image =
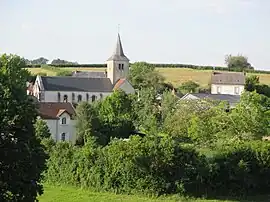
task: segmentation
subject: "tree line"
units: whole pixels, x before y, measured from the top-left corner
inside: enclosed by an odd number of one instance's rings
[[[209,70],[228,71],[234,71],[239,72],[246,71],[244,72],[262,73],[269,74],[270,72],[270,71],[262,70],[255,70],[255,68],[248,62],[248,58],[246,56],[240,55],[235,56],[231,55],[227,55],[225,58],[225,62],[226,66],[225,67],[215,66],[204,66],[185,64],[162,64],[164,63],[159,64],[155,63],[156,64],[151,64],[158,68],[189,68],[199,70]],[[44,65],[49,66],[57,67],[62,68],[60,67],[67,68],[67,67],[74,68],[84,68],[88,67],[97,68],[105,68],[108,66],[105,64],[79,64],[76,62],[69,62],[64,60],[56,59],[51,62],[51,64],[48,64],[48,60],[42,57],[40,58],[32,61],[28,60],[26,60],[27,62],[28,68],[35,67],[44,67]]]

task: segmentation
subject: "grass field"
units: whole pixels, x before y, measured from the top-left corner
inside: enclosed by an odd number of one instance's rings
[[[177,202],[175,201],[182,202],[221,202],[220,200],[212,200],[186,199],[182,199],[178,197],[167,197],[157,198],[159,199],[145,197],[141,196],[127,195],[118,195],[111,193],[101,193],[84,190],[71,187],[59,187],[47,185],[45,185],[44,195],[38,198],[40,202],[126,202],[124,201],[131,202]],[[222,200],[222,202],[233,202],[234,201]]]
[[[207,86],[210,80],[212,70],[197,70],[186,68],[157,68],[158,71],[165,77],[166,81],[171,83],[176,87],[180,85],[184,82],[190,80],[192,80],[198,83],[203,87]],[[53,76],[57,74],[57,69],[51,68],[29,68],[29,70],[32,74],[45,73],[49,76]],[[102,71],[106,70],[103,68],[61,68],[61,70],[76,71],[74,70],[87,71]],[[270,85],[270,74],[257,74],[260,78],[260,82],[264,84]]]

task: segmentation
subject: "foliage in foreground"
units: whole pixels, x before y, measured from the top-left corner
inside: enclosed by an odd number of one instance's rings
[[[47,182],[58,184],[65,184],[79,186],[100,191],[111,191],[117,193],[130,193],[135,194],[140,193],[154,195],[171,194],[175,194],[195,196],[206,196],[213,197],[217,195],[234,196],[232,195],[241,196],[251,194],[267,194],[270,187],[270,163],[269,159],[270,151],[270,143],[266,142],[251,142],[247,143],[243,142],[224,148],[210,158],[200,154],[188,146],[182,144],[171,138],[163,137],[148,137],[142,138],[136,137],[132,137],[129,141],[117,140],[112,141],[109,145],[101,148],[94,144],[88,144],[82,147],[78,147],[62,143],[57,144],[52,151],[51,156],[48,162],[48,169],[45,175]]]
[[[46,168],[45,161],[47,157],[42,146],[40,139],[35,136],[35,129],[33,123],[35,122],[37,114],[36,107],[33,102],[26,94],[26,82],[29,77],[29,72],[23,68],[27,67],[24,60],[17,56],[9,55],[1,55],[0,60],[0,140],[0,201],[23,201],[28,202],[35,201],[38,194],[42,194],[43,191],[41,183],[41,173]]]

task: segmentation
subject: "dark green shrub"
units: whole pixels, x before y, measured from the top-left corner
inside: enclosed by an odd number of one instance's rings
[[[208,186],[208,195],[214,194],[230,196],[235,195],[241,196],[251,194],[253,195],[258,194],[262,194],[269,193],[270,183],[270,143],[266,142],[257,142],[245,143],[234,146],[236,147],[230,146],[225,150],[214,157],[210,162],[209,171],[209,175],[205,182]]]

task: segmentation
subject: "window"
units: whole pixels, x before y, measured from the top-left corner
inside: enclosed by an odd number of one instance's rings
[[[239,87],[236,87],[234,88],[235,94],[239,94]]]
[[[61,135],[61,141],[65,141],[66,139],[66,135],[67,134],[63,133]]]
[[[221,92],[221,87],[219,85],[217,88],[217,93],[220,94]]]
[[[78,95],[78,102],[81,102],[82,100],[82,96],[80,95]]]
[[[121,70],[122,65],[120,64],[118,64],[118,69]]]
[[[72,93],[72,102],[76,101],[75,100],[75,95],[76,94]]]
[[[59,103],[61,99],[61,95],[59,91],[58,93],[58,101]]]
[[[124,64],[121,64],[121,69],[124,70]]]
[[[96,99],[96,96],[94,94],[92,97],[92,101],[93,103]]]
[[[89,99],[89,94],[87,92],[86,96],[86,100],[88,103]]]
[[[64,118],[66,117],[62,118],[62,124],[65,125],[66,123],[66,118]]]
[[[100,94],[100,99],[104,98],[103,97],[103,94],[101,92]]]
[[[68,96],[66,95],[64,95],[64,99],[63,100],[64,102],[68,102]]]

